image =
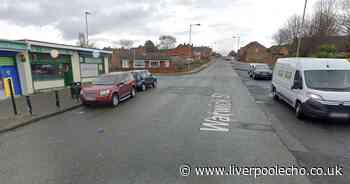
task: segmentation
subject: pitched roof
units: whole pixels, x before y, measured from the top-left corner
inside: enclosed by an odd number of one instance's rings
[[[260,42],[254,41],[252,42],[251,42],[242,48],[248,49],[246,48],[256,47],[265,48],[266,50],[266,47],[259,43]]]

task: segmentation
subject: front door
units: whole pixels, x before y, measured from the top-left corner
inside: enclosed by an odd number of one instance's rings
[[[72,67],[70,63],[66,63],[62,66],[64,66],[64,82],[65,86],[69,86],[73,84],[73,74]]]

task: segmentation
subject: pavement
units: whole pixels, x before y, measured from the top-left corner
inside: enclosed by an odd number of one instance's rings
[[[58,91],[60,103],[60,108],[57,108],[56,103],[55,93],[51,91],[52,92],[39,93],[30,95],[30,99],[32,106],[32,110],[33,114],[29,113],[27,104],[25,96],[20,96],[15,98],[15,101],[18,113],[16,116],[13,109],[11,99],[0,100],[0,133],[15,129],[51,116],[79,107],[81,104],[77,101],[72,99],[70,93],[70,89],[62,89]]]
[[[252,80],[247,73],[247,64],[236,62],[232,62],[232,66],[236,71],[254,99],[256,103],[265,113],[272,123],[282,141],[288,148],[301,165],[307,167],[313,167],[317,166],[326,167],[337,165],[343,166],[344,175],[336,177],[318,176],[309,176],[310,181],[319,184],[326,184],[330,183],[339,184],[345,184],[349,183],[350,179],[350,125],[348,121],[336,119],[330,119],[326,120],[322,119],[307,118],[302,120],[295,118],[293,109],[288,105],[281,101],[275,101],[270,94],[271,88],[271,81],[267,80]]]
[[[194,74],[199,72],[203,70],[213,63],[215,60],[214,58],[210,58],[212,59],[207,63],[193,69],[189,71],[180,72],[172,73],[158,73],[155,75],[160,76],[173,76],[188,75]]]
[[[32,123],[37,122],[43,119],[63,113],[81,106],[80,102],[71,98],[70,90],[69,88],[57,90],[59,95],[60,103],[59,109],[56,105],[55,93],[52,91],[38,93],[29,95],[32,107],[32,114],[29,113],[27,104],[25,96],[21,96],[15,97],[15,102],[18,114],[14,115],[15,111],[12,106],[12,101],[8,98],[0,99],[0,133],[13,130],[20,127],[25,126]],[[161,73],[155,75],[159,76],[172,76],[189,75],[200,72],[212,64],[214,60],[211,60],[210,62],[194,69],[190,71],[173,73],[167,73],[163,74]]]
[[[220,59],[200,72],[192,75],[178,76],[161,76],[158,87],[138,94],[135,98],[126,101],[115,108],[99,106],[90,108],[82,107],[0,135],[0,183],[8,184],[49,183],[71,184],[102,183],[108,184],[117,183],[175,183],[179,184],[186,183],[214,184],[221,183],[240,183],[244,184],[283,183],[296,184],[311,183],[306,176],[262,176],[255,178],[251,176],[195,176],[194,167],[199,166],[226,166],[230,165],[272,167],[276,165],[288,167],[293,165],[298,166],[298,162],[292,153],[277,134],[271,121],[255,102],[248,90],[230,64]],[[192,169],[188,176],[180,176],[179,167],[184,164],[190,165]]]

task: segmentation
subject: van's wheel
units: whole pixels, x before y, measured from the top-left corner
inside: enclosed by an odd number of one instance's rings
[[[273,99],[278,100],[279,100],[279,98],[275,87],[272,88],[272,93]]]
[[[304,117],[303,113],[302,104],[298,101],[297,103],[296,101],[295,110],[295,115],[298,119],[302,119]]]
[[[117,107],[119,105],[120,99],[119,101],[119,96],[117,94],[113,94],[112,99],[112,105],[113,107]]]
[[[131,98],[135,97],[136,95],[136,91],[134,87],[132,87],[131,92]]]
[[[141,89],[142,91],[146,91],[146,85],[144,84],[142,84]]]

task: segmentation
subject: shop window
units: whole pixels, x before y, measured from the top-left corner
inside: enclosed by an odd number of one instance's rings
[[[122,68],[129,68],[129,61],[127,60],[122,60]]]
[[[81,77],[84,78],[94,78],[100,75],[105,73],[103,58],[96,58],[84,56],[81,56],[80,59],[80,67]]]
[[[32,72],[32,76],[34,81],[53,80],[59,80],[64,78],[64,69],[63,64],[51,64],[47,63],[45,64],[41,63],[37,63],[35,64],[31,64]]]
[[[159,68],[160,66],[160,61],[150,61],[150,67],[153,68]]]
[[[143,60],[135,60],[134,63],[134,68],[145,68],[145,61]]]
[[[44,53],[33,53],[30,55],[31,63],[32,77],[34,81],[56,80],[63,80],[65,71],[64,65],[71,62],[71,56],[69,55],[59,55],[59,57],[54,59],[48,54]]]

